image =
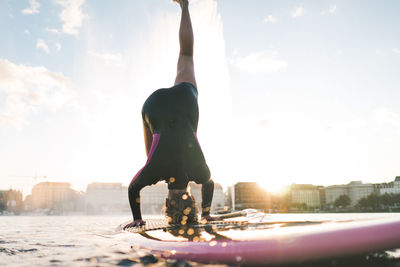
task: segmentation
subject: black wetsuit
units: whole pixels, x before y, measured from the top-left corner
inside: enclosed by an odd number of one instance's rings
[[[142,109],[142,116],[145,127],[148,128],[153,135],[153,139],[146,164],[131,181],[129,188],[129,200],[133,215],[135,220],[141,219],[140,204],[140,190],[147,185],[155,184],[160,181],[165,180],[168,184],[168,189],[185,189],[189,181],[193,181],[199,184],[203,184],[202,191],[202,200],[203,216],[209,215],[214,186],[213,182],[210,178],[210,172],[199,144],[196,135],[199,114],[197,98],[197,89],[190,83],[183,82],[167,89],[160,89],[151,94],[145,102]]]

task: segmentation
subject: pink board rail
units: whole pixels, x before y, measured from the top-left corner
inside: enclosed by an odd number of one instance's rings
[[[140,248],[148,250],[154,254],[164,258],[188,260],[207,263],[242,264],[272,264],[295,263],[313,260],[319,260],[381,251],[400,247],[400,220],[389,220],[360,221],[336,223],[329,223],[318,225],[256,230],[232,231],[230,240],[223,240],[204,242],[180,241],[171,239],[165,240],[155,240],[135,235],[135,242]]]

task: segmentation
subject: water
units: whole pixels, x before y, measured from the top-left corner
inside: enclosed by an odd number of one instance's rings
[[[173,261],[167,262],[160,258],[146,257],[147,253],[134,248],[130,234],[122,233],[116,229],[118,225],[128,220],[130,216],[4,216],[0,217],[0,266],[110,266],[121,265],[128,266],[132,265],[137,266],[143,265],[166,266],[179,265]],[[267,215],[264,219],[289,220],[336,220],[392,217],[397,216],[400,220],[400,214],[381,214],[281,214]],[[203,266],[203,265],[190,262],[190,266]],[[158,263],[150,263],[156,261]]]
[[[118,264],[130,265],[136,262],[141,262],[140,257],[147,255],[143,252],[134,250],[131,246],[128,235],[122,233],[116,229],[118,225],[129,219],[129,216],[11,216],[9,217],[0,217],[0,266],[112,266]]]

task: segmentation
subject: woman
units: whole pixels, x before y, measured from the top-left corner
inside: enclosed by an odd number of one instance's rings
[[[146,164],[132,180],[128,188],[129,200],[133,216],[133,222],[125,226],[125,228],[144,225],[146,221],[142,221],[140,206],[140,190],[145,186],[155,184],[164,179],[168,184],[169,191],[167,201],[167,213],[170,223],[179,223],[184,224],[197,221],[194,199],[188,189],[188,182],[193,181],[202,185],[202,219],[210,220],[210,210],[214,187],[214,183],[210,178],[210,172],[198,142],[196,133],[199,115],[197,97],[197,86],[195,78],[193,58],[193,34],[188,5],[188,0],[173,0],[181,5],[181,18],[179,34],[180,48],[176,77],[174,86],[166,89],[160,89],[151,94],[144,104],[142,110],[142,115],[146,150],[148,158]]]

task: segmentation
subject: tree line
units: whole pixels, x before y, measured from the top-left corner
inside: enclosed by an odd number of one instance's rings
[[[400,210],[400,194],[390,194],[386,193],[381,195],[374,193],[369,195],[358,200],[357,204],[354,206],[355,210],[360,211],[391,211]],[[333,204],[335,208],[349,208],[351,205],[351,198],[347,195],[342,195],[337,198]]]
[[[355,207],[362,211],[389,211],[400,210],[400,194],[390,194],[386,193],[382,195],[372,194],[368,196],[360,199]]]

